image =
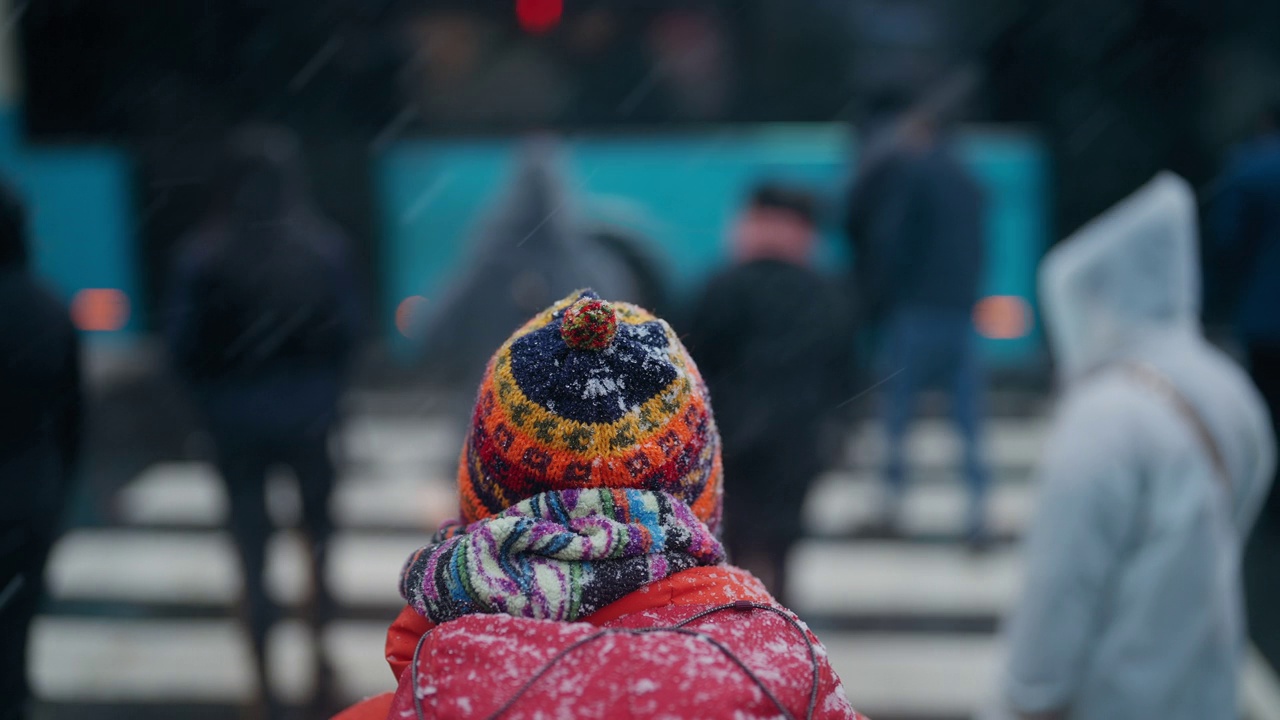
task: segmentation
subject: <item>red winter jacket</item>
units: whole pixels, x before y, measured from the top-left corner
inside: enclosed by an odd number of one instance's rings
[[[805,718],[816,672],[818,680],[813,717],[826,720],[862,718],[853,711],[820,643],[806,628],[804,635],[778,612],[750,608],[749,602],[778,607],[754,576],[736,568],[722,566],[690,569],[636,591],[576,624],[529,620],[500,615],[471,615],[435,628],[410,608],[388,630],[387,658],[399,680],[399,691],[370,699],[337,716],[334,720],[378,720],[417,717],[413,692],[415,674],[424,718],[487,718],[519,694],[502,718],[563,717],[586,718],[773,718],[782,714],[761,687],[778,699],[792,717]],[[705,639],[677,633],[611,634],[571,647],[602,630],[671,627],[706,610],[734,602],[740,607],[714,612],[685,626],[718,642],[729,655]],[[434,629],[422,642],[416,673],[409,669],[421,636]],[[736,665],[734,658],[746,665],[751,675]]]

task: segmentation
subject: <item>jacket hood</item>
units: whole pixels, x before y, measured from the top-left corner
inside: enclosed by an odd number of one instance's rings
[[[1138,353],[1152,337],[1199,333],[1200,289],[1195,196],[1187,182],[1171,172],[1162,172],[1127,198],[1067,238],[1047,254],[1039,269],[1039,289],[1049,340],[1061,379],[1068,382],[1107,362]]]
[[[571,186],[559,144],[552,138],[537,138],[523,143],[507,185],[484,211],[484,219],[471,238],[462,271],[448,284],[422,325],[421,338],[427,360],[437,378],[455,386],[473,386],[480,381],[480,372],[494,350],[531,316],[577,288],[592,287],[611,298],[628,299],[635,296],[631,276],[615,259],[594,250],[580,224],[574,203],[576,192]]]
[[[216,215],[255,223],[268,222],[295,214],[310,206],[304,175],[301,149],[298,139],[285,128],[262,125],[249,125],[236,130],[227,140],[216,178],[214,209]]]
[[[573,205],[559,145],[550,138],[537,138],[525,142],[520,151],[512,177],[504,192],[487,211],[488,220],[476,241],[482,253],[519,254],[526,260],[548,252],[570,252],[581,246],[581,237],[575,221],[576,209]]]

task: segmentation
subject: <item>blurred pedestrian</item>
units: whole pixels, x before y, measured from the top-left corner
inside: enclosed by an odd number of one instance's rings
[[[629,278],[630,297],[619,298],[640,306],[659,316],[673,312],[675,300],[671,279],[670,260],[656,241],[660,237],[669,233],[662,223],[643,205],[624,197],[605,195],[589,195],[584,204],[581,224],[591,244],[621,265]]]
[[[888,445],[887,486],[884,520],[888,530],[897,532],[906,484],[905,440],[919,390],[936,384],[950,392],[951,409],[964,446],[964,472],[969,492],[966,535],[977,546],[985,543],[988,472],[981,453],[984,389],[972,318],[984,271],[985,199],[976,181],[953,153],[949,137],[938,118],[921,110],[900,115],[866,148],[870,157],[861,165],[851,198],[846,226],[857,254],[858,306],[862,321],[880,327],[883,367],[878,371],[885,390],[885,427]]]
[[[606,244],[592,241],[577,212],[578,197],[570,188],[555,139],[543,137],[525,141],[519,152],[510,184],[485,215],[480,231],[468,249],[469,258],[438,298],[433,298],[422,332],[424,356],[434,384],[445,389],[471,388],[478,384],[486,357],[525,319],[577,287],[592,286],[616,298],[638,300],[639,290],[625,258],[612,252]],[[465,390],[456,399],[468,408],[473,397]]]
[[[1246,647],[1240,572],[1242,546],[1268,487],[1275,464],[1275,450],[1265,406],[1243,370],[1204,339],[1199,324],[1199,265],[1194,194],[1182,178],[1164,173],[1054,249],[1041,264],[1040,290],[1050,340],[1065,393],[1038,473],[1039,502],[1023,551],[1028,578],[1008,626],[1010,650],[1003,691],[1014,710],[1033,718],[1238,718],[1237,685]]]
[[[1240,148],[1218,185],[1218,194],[1213,203],[1209,223],[1215,245],[1210,255],[1219,269],[1223,285],[1238,291],[1237,330],[1245,345],[1249,371],[1269,409],[1273,427],[1280,425],[1280,102],[1262,117],[1257,137]],[[1276,558],[1280,556],[1280,482],[1274,484],[1250,541],[1245,562],[1246,593],[1251,634],[1260,651],[1274,667],[1280,667],[1280,587],[1280,574],[1276,568]]]
[[[60,533],[63,511],[69,498],[80,453],[83,403],[79,342],[67,310],[33,276],[28,268],[27,225],[23,204],[9,187],[0,185],[0,357],[5,365],[0,375],[0,497],[4,498],[0,505],[0,720],[20,720],[27,717],[28,688],[27,668],[29,628],[45,591],[44,572],[50,549]]]
[[[461,520],[447,526],[406,562],[400,589],[409,604],[388,633],[386,656],[400,685],[397,692],[369,700],[341,715],[342,720],[412,718],[513,716],[595,718],[632,717],[699,718],[770,717],[857,718],[820,644],[750,573],[727,565],[720,538],[722,479],[719,439],[704,383],[671,326],[632,304],[606,302],[590,291],[579,291],[538,314],[511,337],[488,363],[458,472]]]
[[[711,278],[696,304],[686,340],[717,404],[728,487],[725,530],[726,545],[734,562],[759,577],[779,601],[786,604],[787,556],[802,532],[802,507],[808,490],[817,475],[835,461],[843,431],[841,405],[850,385],[852,336],[845,299],[839,287],[810,266],[818,235],[815,201],[807,192],[782,186],[766,185],[756,188],[734,227],[734,264]]]
[[[333,691],[331,673],[322,653],[319,632],[335,611],[324,571],[332,525],[328,503],[336,475],[329,447],[358,334],[361,319],[344,236],[311,204],[306,192],[295,139],[283,130],[255,127],[239,130],[230,140],[209,214],[182,244],[176,276],[169,339],[176,367],[193,392],[215,443],[217,463],[230,501],[230,526],[244,570],[245,610],[261,694],[260,711],[274,717],[280,706],[268,682],[266,635],[280,614],[264,585],[265,549],[272,530],[264,495],[267,471],[274,465],[287,465],[297,478],[311,559],[313,594],[310,618],[317,635],[317,692]]]

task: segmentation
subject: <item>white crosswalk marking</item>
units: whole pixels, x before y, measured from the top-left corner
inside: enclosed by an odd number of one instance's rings
[[[233,620],[116,620],[46,617],[38,619],[33,631],[36,691],[45,698],[80,701],[244,701],[254,693],[248,641]],[[385,690],[394,681],[385,663],[363,661],[368,657],[381,658],[386,623],[341,621],[333,623],[322,640],[348,695],[357,698]],[[279,622],[269,639],[269,653],[275,658],[271,670],[274,684],[285,698],[297,701],[306,698],[311,690],[311,635],[300,621]]]
[[[862,633],[825,635],[823,641],[853,703],[873,718],[878,714],[921,717],[934,716],[951,717],[968,714],[986,702],[994,685],[999,654],[995,641],[991,637],[898,635]]]
[[[819,535],[836,535],[854,532],[874,522],[883,503],[882,486],[877,475],[870,471],[850,472],[830,472],[818,480],[806,499],[805,524],[811,533]],[[902,523],[905,534],[919,536],[960,535],[965,527],[966,489],[957,481],[946,483],[920,483],[912,487],[904,502]],[[989,499],[990,527],[994,533],[1021,533],[1029,514],[1032,500],[1031,490],[1025,482],[996,484]]]
[[[155,604],[209,603],[230,606],[238,599],[242,582],[230,536],[220,531],[173,532],[169,531],[83,530],[70,533],[56,548],[47,577],[55,598],[83,600],[93,598]],[[336,599],[345,604],[394,607],[400,600],[395,582],[405,558],[425,541],[422,535],[365,535],[342,533],[333,540],[328,575]],[[301,604],[309,591],[303,540],[296,532],[278,532],[268,547],[268,590],[277,601],[295,605]]]
[[[347,474],[336,488],[331,504],[335,522],[341,526],[361,526],[418,530],[436,526],[456,510],[456,493],[452,483],[426,460],[412,465],[393,465],[378,472],[360,471]],[[228,513],[226,494],[212,465],[201,462],[155,464],[122,490],[118,498],[119,513],[126,523],[140,526],[163,525],[172,526],[221,527]],[[269,511],[278,525],[297,525],[300,500],[287,472],[278,472],[269,477],[267,497]]]
[[[933,617],[957,615],[1000,615],[1015,596],[1018,576],[1014,551],[998,550],[975,557],[961,547],[945,546],[914,546],[909,544],[872,542],[846,543],[808,542],[800,545],[793,554],[792,581],[789,587],[796,611],[802,614],[838,615],[843,614],[918,615]]]
[[[1255,720],[1280,720],[1280,680],[1275,671],[1258,652],[1255,648],[1250,648],[1242,680],[1242,698],[1244,706]]]
[[[366,472],[350,474],[337,488],[332,504],[336,522],[342,526],[417,530],[436,526],[452,512],[456,490],[451,480],[424,467],[416,472],[373,474]],[[205,462],[155,464],[122,491],[118,501],[122,519],[133,525],[220,527],[227,516],[227,499],[213,467]],[[806,503],[806,524],[813,533],[825,535],[852,532],[874,521],[881,502],[881,487],[874,472],[831,472],[818,480]],[[908,534],[931,535],[959,534],[964,520],[965,489],[958,483],[926,483],[912,489],[904,508],[904,529]],[[995,487],[991,501],[992,527],[996,532],[1021,532],[1031,500],[1030,490],[1024,483],[1000,483]],[[283,526],[297,524],[299,500],[286,472],[277,474],[268,484],[268,503],[274,519]]]
[[[1046,420],[1039,418],[994,418],[987,424],[984,436],[984,455],[994,467],[1024,469],[1034,466],[1045,436]],[[962,448],[959,437],[953,432],[949,423],[940,419],[923,419],[914,423],[906,441],[906,454],[914,467],[951,470],[959,467]],[[866,424],[860,429],[851,445],[850,462],[864,466],[879,466],[884,463],[886,452],[885,437],[879,424]]]
[[[231,539],[221,528],[228,506],[215,469],[201,462],[152,464],[116,496],[121,526],[71,531],[55,550],[48,573],[52,595],[63,604],[108,602],[145,609],[126,617],[65,611],[39,618],[34,635],[36,691],[54,701],[131,702],[239,702],[253,693],[247,641],[232,618],[242,584]],[[881,501],[877,470],[883,459],[883,437],[869,426],[851,442],[853,469],[829,473],[818,481],[806,504],[806,525],[814,536],[795,549],[790,591],[795,609],[805,617],[835,623],[820,633],[855,705],[874,716],[953,717],[969,715],[991,698],[998,669],[1001,644],[992,629],[1016,596],[1020,576],[1017,546],[1000,546],[980,556],[948,543],[846,539],[874,520]],[[381,656],[387,622],[401,606],[396,586],[401,563],[433,527],[457,510],[452,474],[460,438],[456,429],[429,420],[358,416],[349,424],[338,447],[348,469],[335,491],[332,508],[338,527],[327,572],[337,600],[362,618],[333,622],[321,641],[351,699],[391,689],[394,681]],[[966,497],[956,476],[961,447],[943,422],[924,421],[908,443],[916,476],[905,502],[903,528],[908,537],[947,537],[962,532]],[[1027,480],[1044,437],[1043,419],[997,419],[988,425],[986,449],[998,479],[989,499],[994,532],[1016,536],[1026,528],[1034,494]],[[286,697],[300,699],[308,693],[311,636],[299,620],[285,620],[272,631],[273,680]],[[269,545],[268,589],[279,602],[298,607],[308,594],[305,552],[298,531],[283,529]],[[1261,709],[1280,706],[1274,673],[1255,661],[1242,689],[1256,719],[1271,720]],[[286,475],[271,479],[267,503],[276,522],[286,528],[297,524],[298,497]]]

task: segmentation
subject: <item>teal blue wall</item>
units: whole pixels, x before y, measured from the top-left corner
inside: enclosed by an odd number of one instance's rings
[[[665,252],[681,289],[690,290],[725,259],[725,230],[731,214],[754,182],[763,178],[791,180],[808,184],[835,204],[840,201],[853,151],[842,126],[739,127],[683,135],[583,138],[567,142],[568,162],[578,194],[627,198],[653,216],[654,239]],[[0,110],[0,170],[17,184],[32,207],[35,267],[66,300],[83,288],[116,288],[131,297],[132,315],[124,331],[103,336],[130,340],[147,325],[141,292],[132,163],[124,151],[88,146],[27,147],[20,144],[16,113]],[[434,296],[460,260],[483,211],[503,188],[511,170],[515,139],[412,141],[394,146],[379,159],[375,176],[383,231],[380,270],[384,307],[392,309],[407,295]],[[1047,243],[1047,169],[1044,149],[1033,137],[1021,134],[972,132],[963,135],[962,153],[986,188],[992,205],[987,293],[1022,296],[1034,305],[1034,268]],[[987,356],[994,361],[1018,361],[1038,346],[1038,332],[1024,339],[983,342]],[[848,261],[845,244],[833,227],[827,229],[821,255],[824,265],[835,270]],[[397,337],[390,311],[383,320],[386,337]]]
[[[961,155],[985,187],[988,206],[986,295],[1013,295],[1023,298],[1033,310],[1030,321],[1038,323],[1036,288],[1036,268],[1050,241],[1049,173],[1047,151],[1031,137],[1019,134],[974,132],[965,136]],[[1023,360],[1040,349],[1041,333],[1037,323],[1029,336],[1012,340],[982,340],[987,359],[997,364],[1010,364]]]
[[[839,204],[853,154],[846,128],[834,125],[739,128],[681,135],[581,138],[566,142],[571,185],[582,194],[624,197],[644,207],[660,230],[653,239],[666,252],[681,288],[690,289],[725,260],[725,228],[751,184],[763,178],[801,181]],[[503,189],[511,171],[516,141],[507,139],[408,142],[395,146],[380,159],[377,172],[382,218],[384,307],[393,308],[409,295],[435,296],[460,260],[484,210]],[[962,137],[962,154],[986,188],[991,206],[987,294],[1020,295],[1033,304],[1035,266],[1047,243],[1046,155],[1038,140],[1024,134],[971,132]],[[984,352],[992,362],[1016,362],[1037,348],[1038,332],[1023,339],[984,342]],[[821,258],[833,270],[848,261],[844,243],[833,226],[826,231]],[[386,317],[386,336],[396,337],[393,319]]]
[[[31,237],[35,269],[63,299],[68,300],[82,288],[111,288],[121,290],[130,298],[132,310],[128,326],[120,332],[92,334],[103,340],[126,340],[135,337],[145,325],[144,309],[141,303],[134,209],[131,194],[133,168],[125,153],[112,149],[81,146],[34,148],[21,146],[17,112],[0,110],[0,171],[19,188],[31,211]]]

